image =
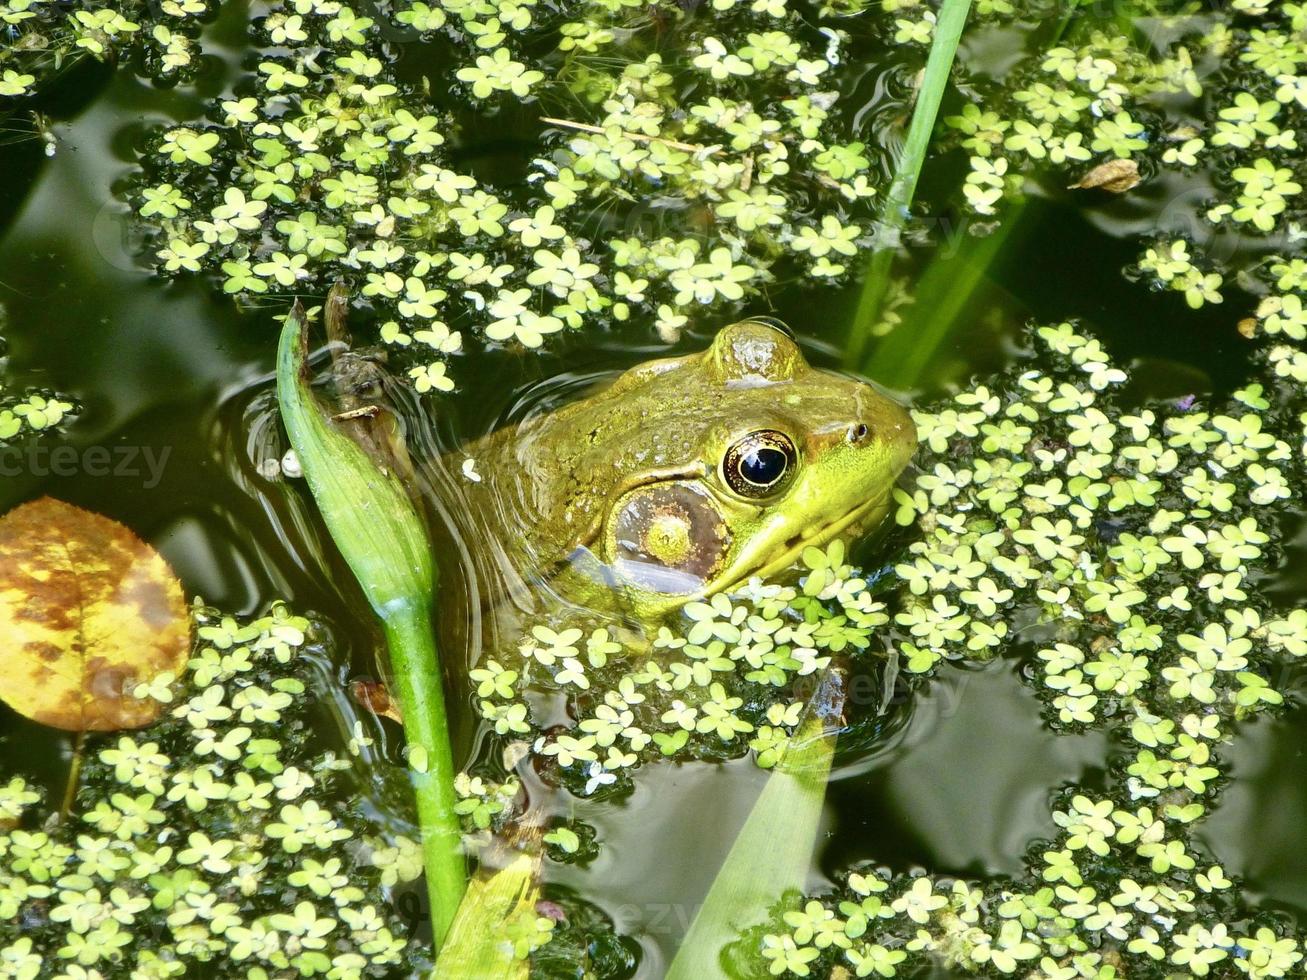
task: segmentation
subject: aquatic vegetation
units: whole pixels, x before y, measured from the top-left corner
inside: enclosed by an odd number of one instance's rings
[[[778,767],[770,774],[722,862],[665,975],[668,980],[686,980],[723,973],[740,976],[740,970],[722,971],[722,948],[739,944],[738,932],[765,921],[776,894],[798,893],[807,885],[821,829],[826,789],[831,772],[845,704],[844,677],[836,670],[823,676],[820,687],[812,694],[807,718],[791,740],[787,740]]]
[[[286,318],[278,348],[277,383],[282,420],[325,523],[382,627],[386,639],[388,677],[404,723],[407,759],[416,800],[434,938],[437,950],[445,939],[466,886],[466,867],[460,843],[452,754],[443,689],[443,672],[436,647],[431,613],[436,583],[435,564],[423,523],[393,469],[393,460],[374,460],[340,428],[332,424],[312,393],[306,366],[308,340],[304,310],[297,305]]]
[[[1078,23],[1086,37],[1062,40],[1055,46],[1037,49],[1003,80],[975,79],[973,97],[945,121],[959,147],[968,153],[969,172],[963,187],[967,206],[978,215],[994,215],[1001,201],[1020,193],[1028,180],[1044,173],[1051,165],[1060,176],[1088,172],[1096,162],[1160,157],[1167,135],[1155,130],[1161,123],[1149,101],[1186,93],[1195,98],[1202,93],[1188,48],[1177,43],[1172,56],[1151,58],[1148,51],[1109,29],[1094,29],[1092,18]],[[1190,145],[1184,155],[1186,160],[1198,149]],[[1192,31],[1202,23],[1195,17]]]
[[[1110,363],[1098,342],[1061,323],[1035,331],[1045,353],[1011,382],[978,386],[917,417],[925,450],[914,486],[898,492],[899,523],[920,529],[896,569],[904,584],[891,606],[898,649],[910,672],[926,673],[949,661],[986,660],[1011,644],[1015,623],[1036,624],[1028,674],[1056,731],[1108,727],[1123,747],[1105,790],[1067,788],[1051,801],[1058,838],[1035,846],[1026,878],[973,882],[925,876],[894,876],[874,867],[851,868],[839,891],[785,907],[782,928],[763,936],[756,951],[774,975],[824,975],[838,962],[859,976],[891,976],[910,961],[932,955],[960,969],[1065,976],[1149,975],[1163,964],[1196,975],[1288,976],[1303,959],[1302,941],[1282,918],[1239,902],[1237,885],[1194,838],[1222,783],[1221,746],[1237,736],[1237,726],[1284,703],[1277,666],[1306,654],[1304,611],[1276,609],[1253,585],[1274,564],[1282,532],[1276,517],[1304,479],[1302,352],[1277,341],[1266,350],[1267,382],[1248,384],[1224,404],[1192,399],[1130,408],[1115,396],[1127,376]]]
[[[244,977],[320,975],[342,979],[406,974],[420,952],[409,945],[409,924],[399,919],[391,891],[421,874],[416,844],[373,825],[341,797],[350,763],[322,750],[308,728],[316,628],[281,605],[246,623],[197,604],[192,610],[197,642],[183,675],[160,677],[134,694],[161,703],[167,717],[146,732],[87,735],[75,808],[55,824],[37,819],[41,793],[19,776],[0,788],[0,855],[0,973],[8,977],[46,976],[82,980],[126,974],[138,979],[177,976],[213,961],[233,962]]]
[[[0,443],[13,441],[20,436],[53,430],[76,415],[77,409],[74,404],[51,392],[30,391],[19,397],[4,399],[4,390],[0,390],[0,419]]]
[[[1130,274],[1198,309],[1249,287],[1260,300],[1239,330],[1263,341],[1265,376],[1224,400],[1131,405],[1117,394],[1126,379],[1097,342],[1067,323],[1040,329],[1026,374],[970,389],[918,418],[925,443],[919,476],[899,497],[897,580],[863,573],[838,546],[807,552],[794,583],[759,583],[694,604],[653,638],[583,620],[531,623],[515,657],[485,660],[471,672],[480,716],[500,741],[453,784],[470,849],[521,827],[523,750],[544,780],[576,797],[577,814],[542,829],[543,856],[556,863],[592,862],[603,845],[584,818],[584,800],[620,797],[645,761],[738,759],[782,770],[821,677],[901,669],[926,684],[932,672],[1029,648],[1029,678],[1055,731],[1110,730],[1115,745],[1107,786],[1064,787],[1049,804],[1057,839],[1035,843],[1024,877],[974,882],[853,867],[833,892],[779,903],[773,923],[741,937],[735,951],[761,974],[891,976],[938,957],[954,970],[1056,977],[1185,974],[1284,976],[1302,968],[1303,941],[1280,916],[1254,908],[1196,835],[1227,777],[1221,747],[1286,699],[1275,669],[1307,651],[1303,610],[1274,609],[1258,592],[1280,555],[1283,515],[1303,477],[1307,265],[1294,253],[1301,229],[1304,18],[1299,4],[1235,0],[1228,24],[1182,5],[1141,4],[1130,34],[1094,14],[996,75],[962,66],[959,107],[942,124],[965,157],[958,198],[973,215],[996,222],[1039,181],[1103,200],[1206,181],[1201,195],[1168,199]],[[716,318],[786,280],[843,283],[860,254],[881,245],[871,217],[884,201],[882,152],[844,110],[858,31],[922,54],[943,26],[934,3],[793,5],[769,0],[689,4],[400,3],[362,8],[329,0],[256,4],[260,52],[207,118],[168,126],[148,137],[131,197],[163,276],[207,275],[246,304],[348,283],[419,392],[452,391],[464,343],[537,348],[559,333],[632,320],[652,323],[669,340],[698,313]],[[418,872],[415,845],[375,851],[318,833],[352,827],[326,776],[271,815],[258,813],[259,781],[301,748],[270,749],[301,694],[250,666],[223,676],[227,654],[217,644],[198,656],[183,722],[205,733],[148,750],[201,761],[171,804],[129,757],[127,787],[105,794],[125,755],[90,763],[85,812],[40,844],[4,842],[23,866],[15,914],[56,897],[71,910],[10,941],[0,961],[21,975],[45,952],[89,973],[102,967],[85,946],[108,949],[147,920],[170,939],[141,975],[166,974],[176,962],[224,956],[268,970],[349,976],[400,968],[401,925],[387,920],[380,946],[359,937],[391,885]],[[192,61],[192,38],[124,5],[66,23],[67,43],[103,57],[149,36]],[[517,893],[505,953],[534,963],[613,931],[609,921],[558,924]],[[473,139],[469,110],[491,129],[510,118],[540,144],[535,160],[508,178],[462,153]],[[0,406],[0,439],[58,424],[71,405],[39,393]],[[134,846],[176,814],[195,841],[136,879]],[[431,90],[394,56],[398,38],[451,64],[452,93]],[[978,0],[979,51],[1030,12],[1000,0]],[[225,895],[202,853],[221,863],[249,849],[253,892]],[[0,95],[22,96],[40,77],[20,61],[0,62]],[[106,877],[69,834],[84,832],[129,864]],[[54,5],[10,2],[8,24],[28,33]],[[204,801],[232,803],[251,825],[238,839]],[[32,824],[30,786],[12,783],[7,812]],[[290,910],[264,903],[263,886],[304,896]],[[1235,244],[1232,261],[1208,254],[1207,241],[1224,236]],[[892,304],[875,329],[891,330],[901,307]],[[65,901],[55,875],[76,877]]]
[[[157,236],[157,267],[163,275],[215,272],[228,292],[246,299],[320,290],[342,279],[376,315],[380,340],[404,352],[418,390],[450,391],[454,384],[445,360],[466,338],[536,347],[555,332],[644,316],[670,337],[698,310],[718,317],[780,275],[838,281],[849,272],[848,260],[870,239],[878,153],[849,135],[834,77],[851,23],[837,17],[824,29],[785,4],[718,3],[709,19],[667,2],[641,14],[620,4],[575,4],[549,15],[532,4],[403,6],[395,18],[432,42],[453,40],[463,98],[483,112],[508,111],[504,97],[535,112],[541,148],[522,186],[502,191],[456,166],[451,149],[466,133],[454,116],[395,73],[385,35],[395,29],[340,3],[297,2],[268,4],[257,26],[269,52],[207,122],[166,128],[145,148],[135,210]],[[560,39],[557,53],[527,68],[518,46]],[[675,31],[687,58],[665,61],[653,41]],[[567,104],[569,119],[546,115],[543,108]]]
[[[1027,189],[1058,180],[1071,185],[1099,165],[1128,161],[1137,166],[1146,208],[1161,233],[1130,272],[1156,288],[1179,291],[1192,308],[1221,301],[1221,285],[1240,272],[1263,273],[1265,253],[1301,230],[1304,165],[1298,139],[1307,106],[1307,49],[1300,6],[1249,1],[1230,4],[1229,17],[1211,18],[1197,8],[1157,3],[1134,4],[1128,31],[1086,15],[1051,47],[1040,47],[1000,79],[974,75],[962,85],[972,98],[944,122],[969,160],[963,187],[966,208],[980,217],[995,216]],[[1216,269],[1199,257],[1214,240],[1222,243]]]
[[[892,270],[903,230],[908,223],[917,185],[937,123],[940,105],[950,83],[954,61],[971,6],[971,0],[944,0],[940,6],[939,29],[932,42],[901,153],[898,157],[881,216],[883,239],[867,264],[862,290],[846,343],[845,364],[860,365],[863,361],[863,351],[868,338],[887,333],[886,307],[895,283]]]
[[[112,60],[140,49],[146,71],[159,78],[185,78],[196,69],[196,43],[201,21],[217,6],[209,0],[164,0],[160,4],[131,0],[110,3],[99,0],[77,3],[74,7],[51,0],[0,0],[0,25],[5,43],[0,44],[0,112],[22,107],[18,100],[34,92],[44,81],[81,57]]]
[[[575,795],[609,794],[628,784],[631,772],[640,762],[661,757],[716,759],[738,757],[753,749],[758,765],[769,769],[781,759],[790,738],[808,716],[807,700],[833,656],[864,657],[871,647],[883,653],[879,628],[889,623],[888,613],[860,573],[844,561],[844,545],[837,541],[823,549],[809,548],[803,557],[807,572],[795,587],[752,580],[738,592],[686,605],[680,629],[662,627],[651,643],[601,627],[591,630],[565,622],[534,625],[521,641],[520,660],[506,665],[492,659],[471,670],[481,715],[501,737],[531,739],[533,753],[548,760],[558,779]],[[504,820],[503,788],[491,780],[478,778],[465,781],[465,794],[479,802],[469,810],[469,824]],[[565,731],[541,727],[534,718],[555,716],[550,707],[563,697],[576,712],[575,724]]]
[[[1139,271],[1150,276],[1155,286],[1183,293],[1187,304],[1196,310],[1207,303],[1219,303],[1223,300],[1220,290],[1223,284],[1223,276],[1217,271],[1206,271],[1195,264],[1190,254],[1188,243],[1181,238],[1167,241],[1160,241],[1145,252],[1138,264]]]
[[[79,413],[79,407],[66,397],[45,389],[28,389],[20,393],[9,390],[5,383],[4,340],[0,337],[0,446],[42,433],[58,431],[61,426]]]

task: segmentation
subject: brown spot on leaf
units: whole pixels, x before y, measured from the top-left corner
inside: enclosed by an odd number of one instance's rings
[[[29,644],[28,650],[31,655],[49,661],[58,660],[64,653],[58,645],[51,643],[38,643]]]

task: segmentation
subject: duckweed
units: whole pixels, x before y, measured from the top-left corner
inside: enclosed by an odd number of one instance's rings
[[[534,4],[400,4],[392,25],[337,2],[294,0],[266,5],[255,26],[268,52],[205,122],[164,128],[147,145],[134,201],[138,216],[156,238],[154,258],[162,275],[210,272],[243,301],[320,290],[342,278],[377,318],[381,341],[403,352],[413,381],[422,391],[449,391],[455,383],[444,362],[467,340],[536,347],[558,332],[644,316],[670,338],[698,311],[715,316],[755,295],[777,276],[844,279],[858,250],[872,240],[871,210],[879,168],[878,152],[850,136],[834,73],[853,23],[786,5],[718,0],[711,18],[694,16],[676,3],[659,3],[642,15],[631,4],[583,3],[548,12]],[[532,113],[541,146],[522,187],[503,191],[458,168],[451,152],[463,135],[457,119],[396,73],[386,36],[401,28],[430,43],[452,43],[460,95],[490,117],[510,109]],[[673,30],[685,60],[665,57],[655,40]],[[623,234],[644,218],[649,200],[656,234]],[[555,104],[568,104],[568,119],[544,113]],[[527,53],[557,44],[544,60]]]
[[[963,64],[965,103],[944,121],[954,143],[968,155],[968,171],[962,188],[966,207],[978,216],[991,217],[1029,190],[1057,181],[1072,185],[1098,165],[1126,160],[1137,162],[1143,180],[1159,189],[1135,191],[1159,228],[1172,230],[1144,248],[1139,262],[1127,271],[1157,289],[1179,291],[1191,308],[1221,302],[1223,286],[1239,274],[1259,279],[1271,293],[1265,252],[1301,230],[1304,165],[1298,137],[1307,103],[1307,56],[1300,5],[1238,0],[1217,18],[1196,7],[1147,2],[1132,5],[1129,15],[1137,39],[1088,15],[1025,57],[1002,77],[970,76]],[[996,30],[1020,14],[995,9]],[[1202,259],[1210,244],[1220,241],[1223,259]],[[911,4],[915,19],[929,15],[926,5]]]
[[[1105,789],[1060,789],[1050,802],[1057,839],[1034,844],[1024,877],[976,882],[929,875],[896,875],[870,865],[849,869],[836,891],[783,907],[783,930],[766,933],[754,951],[772,975],[825,976],[838,967],[859,976],[891,976],[926,957],[968,972],[1029,973],[1050,977],[1293,975],[1303,959],[1302,939],[1284,918],[1239,901],[1239,887],[1194,836],[1226,779],[1220,749],[1237,736],[1238,726],[1285,703],[1277,667],[1307,653],[1307,613],[1269,605],[1254,586],[1261,571],[1275,566],[1281,532],[1277,517],[1302,479],[1307,448],[1301,423],[1305,375],[1296,365],[1302,353],[1273,334],[1264,355],[1275,381],[1250,384],[1221,404],[1189,400],[1128,408],[1116,394],[1126,379],[1093,339],[1062,323],[1034,331],[1042,356],[1010,383],[978,386],[917,417],[925,450],[913,485],[897,492],[899,522],[919,531],[896,568],[904,586],[892,606],[895,642],[910,672],[993,657],[1016,623],[1040,625],[1028,673],[1054,731],[1108,728],[1122,747]]]
[[[4,28],[5,42],[0,48],[0,113],[21,107],[21,98],[33,94],[41,83],[64,69],[70,61],[89,56],[106,62],[141,51],[144,68],[156,78],[177,79],[190,77],[198,67],[197,41],[201,23],[217,6],[208,0],[164,0],[160,4],[129,0],[114,3],[92,0],[71,6],[51,0],[0,0],[0,24]]]
[[[400,919],[393,891],[422,873],[416,843],[371,824],[358,809],[340,802],[342,763],[312,746],[305,722],[311,677],[305,654],[316,645],[310,622],[278,604],[265,616],[244,623],[197,604],[193,610],[197,643],[183,677],[161,677],[134,693],[167,704],[165,720],[143,732],[87,735],[78,797],[70,816],[56,822],[36,820],[41,795],[19,776],[0,788],[0,855],[0,976],[84,980],[126,975],[139,980],[185,975],[206,962],[231,962],[244,977],[324,976],[341,980],[406,974],[420,951],[410,944],[411,924]]]
[[[627,789],[631,771],[645,761],[661,758],[732,758],[752,750],[760,767],[774,767],[803,719],[813,683],[836,656],[857,656],[870,648],[883,649],[877,634],[891,619],[862,576],[846,562],[843,542],[833,542],[824,549],[810,548],[802,555],[806,572],[795,587],[752,580],[737,592],[686,605],[680,630],[665,626],[653,637],[619,636],[605,626],[588,631],[570,624],[534,625],[522,639],[519,661],[507,666],[492,658],[471,671],[481,715],[499,736],[527,740],[563,784],[580,797]],[[472,826],[486,826],[478,814],[503,814],[504,786],[465,775],[466,792],[481,802],[469,806]],[[575,715],[575,725],[564,732],[542,730],[532,719],[550,716],[557,698],[566,701]]]
[[[20,393],[13,392],[6,387],[4,377],[5,361],[3,357],[4,341],[0,337],[0,447],[30,436],[56,431],[80,412],[79,407],[66,397],[45,389],[28,389]]]

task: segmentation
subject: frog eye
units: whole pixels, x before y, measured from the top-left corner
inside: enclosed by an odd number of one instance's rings
[[[796,468],[797,452],[791,439],[783,433],[773,430],[759,430],[744,437],[728,448],[723,461],[723,476],[728,486],[741,497],[758,498],[770,496],[780,491],[788,482]]]

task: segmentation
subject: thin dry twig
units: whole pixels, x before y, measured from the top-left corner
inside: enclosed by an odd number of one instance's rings
[[[661,144],[690,153],[699,154],[716,155],[720,148],[690,144],[661,137],[622,131],[623,136],[634,141]],[[540,117],[540,121],[549,124],[602,135],[606,132],[605,128],[596,125],[553,117]]]
[[[371,405],[364,406],[339,413],[333,416],[333,421],[346,421],[361,418],[374,418],[381,412],[377,406]]]

